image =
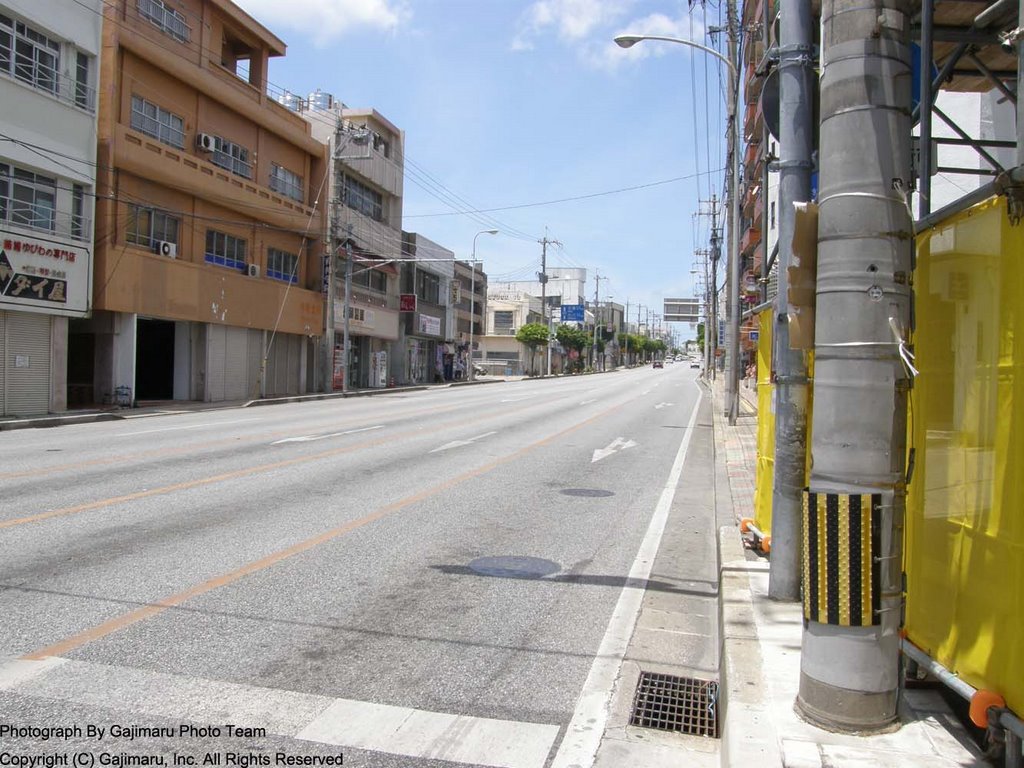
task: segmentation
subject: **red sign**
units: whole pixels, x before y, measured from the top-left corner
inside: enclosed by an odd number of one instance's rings
[[[400,294],[400,304],[399,308],[401,312],[415,312],[417,304],[416,303],[417,298],[415,294]]]

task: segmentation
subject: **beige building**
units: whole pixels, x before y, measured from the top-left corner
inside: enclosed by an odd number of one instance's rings
[[[91,354],[92,371],[79,371],[95,402],[129,391],[132,400],[238,400],[261,395],[290,394],[311,390],[316,349],[324,327],[321,257],[323,211],[313,207],[326,167],[326,152],[305,121],[266,96],[268,59],[285,54],[285,43],[228,0],[106,0],[101,72],[104,84],[100,106],[98,161],[99,166],[93,318],[72,328],[71,345]]]
[[[541,299],[521,291],[497,289],[489,286],[486,314],[486,334],[480,343],[480,356],[476,362],[492,375],[527,375],[544,373],[546,369],[546,351],[539,347],[532,356],[528,347],[516,340],[516,333],[525,323],[543,323]]]

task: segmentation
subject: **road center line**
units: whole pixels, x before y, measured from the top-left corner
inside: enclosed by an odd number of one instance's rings
[[[579,698],[572,718],[550,768],[590,768],[596,758],[609,713],[610,704],[623,659],[632,636],[646,590],[624,587],[621,593]],[[645,582],[649,577],[658,551],[692,436],[703,394],[698,386],[698,396],[678,451],[645,535],[629,573],[628,583]]]
[[[45,648],[34,651],[21,657],[26,660],[37,660],[53,656],[62,656],[88,643],[176,607],[193,598],[237,581],[252,573],[258,572],[433,496],[440,494],[462,483],[487,473],[559,438],[563,437],[607,416],[625,405],[624,401],[567,428],[525,446],[513,452],[426,489],[384,506],[365,516],[348,522],[244,565],[229,572],[209,579],[180,592],[111,619],[97,626],[85,630]],[[240,476],[271,467],[285,466],[310,459],[306,457],[279,462],[275,464],[228,474]],[[318,454],[325,457],[356,449],[358,445]],[[168,489],[156,489],[152,492],[132,494],[132,498],[165,493]],[[213,477],[191,483],[199,486],[213,481]]]
[[[130,432],[115,433],[112,437],[130,437],[161,432],[198,429],[205,428],[216,428],[224,425],[251,422],[259,419],[254,418],[239,419],[227,421],[214,422],[192,425],[166,427]]]

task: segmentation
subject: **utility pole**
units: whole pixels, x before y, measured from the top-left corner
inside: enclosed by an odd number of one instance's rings
[[[812,108],[816,78],[813,68],[814,21],[811,0],[788,0],[781,18],[780,63],[780,152],[778,289],[774,302],[773,351],[774,374],[775,454],[772,493],[772,552],[769,581],[769,594],[773,599],[795,601],[799,599],[802,561],[802,507],[806,465],[807,369],[803,349],[790,349],[788,285],[795,225],[795,203],[810,201],[813,142]]]
[[[625,341],[625,348],[624,365],[629,366],[629,336],[630,336],[628,327],[629,307],[629,299],[627,296],[625,307],[624,317],[625,321],[624,324],[625,328],[623,332],[622,331]]]
[[[353,255],[350,238],[346,238],[344,246],[346,261],[344,284],[345,289],[343,327],[343,393],[347,393],[349,389],[350,346],[351,282],[353,267]],[[349,235],[351,235],[352,225],[348,225]]]
[[[561,246],[561,242],[555,239],[549,239],[547,236],[547,228],[545,228],[545,235],[543,239],[538,241],[542,246],[542,269],[539,275],[542,291],[542,312],[548,332],[548,342],[546,346],[546,375],[551,376],[551,344],[550,340],[551,332],[551,320],[546,299],[546,285],[548,281],[546,270],[546,249],[549,244]]]
[[[594,325],[593,340],[592,363],[593,369],[597,371],[598,347],[597,343],[599,320],[599,288],[601,280],[608,280],[608,277],[602,277],[595,269],[595,289],[594,312]]]
[[[730,426],[735,425],[738,415],[740,364],[740,333],[741,311],[739,293],[741,266],[740,262],[739,229],[741,222],[739,200],[740,189],[739,166],[739,59],[738,47],[739,27],[735,0],[727,0],[727,34],[729,59],[733,65],[730,69],[730,92],[731,128],[728,139],[728,153],[730,157],[730,193],[731,203],[728,213],[728,227],[731,239],[729,258],[728,305],[730,310],[728,332],[727,359],[728,364],[725,411]]]
[[[824,0],[822,9],[820,171],[812,460],[805,526],[807,557],[800,687],[796,705],[802,716],[831,730],[861,732],[887,727],[896,720],[899,685],[899,631],[902,609],[902,549],[906,486],[906,429],[909,376],[901,361],[902,341],[910,331],[913,224],[904,196],[909,191],[911,171],[910,25],[914,10],[909,0]]]
[[[705,281],[707,285],[707,326],[705,330],[705,376],[714,381],[717,374],[718,323],[717,288],[717,267],[721,254],[721,235],[718,227],[719,203],[714,193],[710,201],[701,201],[710,208],[709,212],[700,211],[699,215],[711,216],[710,249],[707,254],[710,261],[710,279],[705,268]]]

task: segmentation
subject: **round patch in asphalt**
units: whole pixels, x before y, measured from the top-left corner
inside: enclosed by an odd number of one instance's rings
[[[483,575],[510,578],[539,578],[559,572],[562,568],[559,564],[549,560],[538,558],[522,556],[494,556],[478,558],[469,563],[468,567],[473,571]]]
[[[562,489],[560,493],[567,496],[586,497],[596,498],[601,497],[609,497],[615,495],[614,492],[601,489],[577,488]]]

